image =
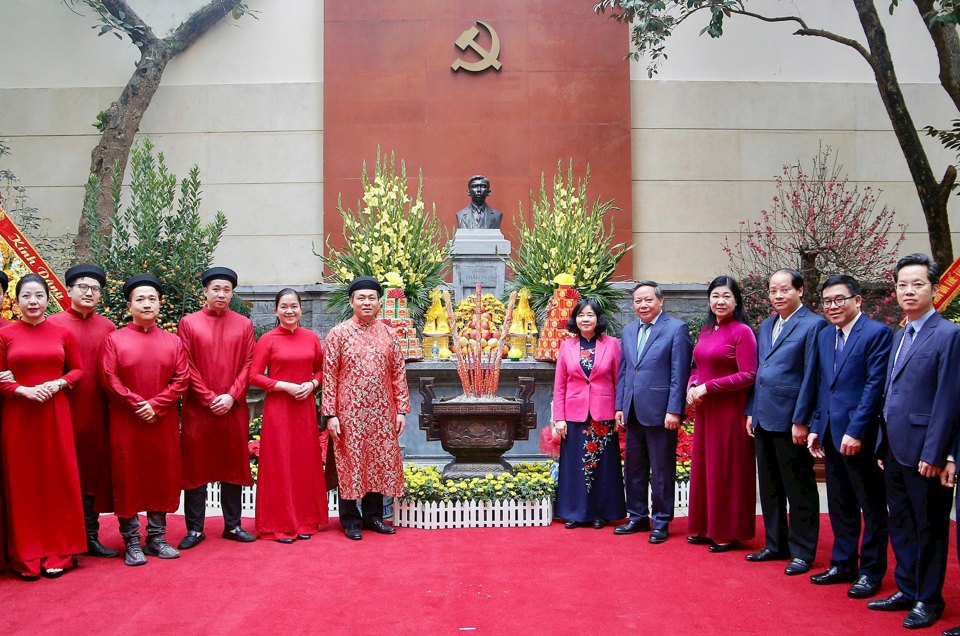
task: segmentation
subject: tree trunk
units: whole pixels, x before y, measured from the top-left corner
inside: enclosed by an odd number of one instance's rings
[[[947,25],[937,25],[931,26],[927,21],[926,16],[934,11],[934,0],[914,0],[922,19],[926,25],[937,51],[940,70],[939,76],[940,82],[958,110],[960,110],[960,37],[955,26]]]
[[[92,152],[90,172],[95,175],[101,186],[97,207],[101,222],[99,228],[89,228],[82,213],[75,244],[77,262],[86,262],[92,259],[90,239],[91,233],[95,231],[108,236],[112,231],[112,220],[114,213],[112,190],[116,165],[122,178],[130,151],[144,114],[159,86],[164,68],[171,57],[163,44],[146,48],[133,75],[124,89],[118,101],[114,102],[103,114],[104,130],[99,142]]]
[[[953,249],[946,203],[949,191],[956,179],[956,171],[948,170],[942,183],[937,182],[921,143],[919,135],[910,115],[896,76],[885,33],[872,0],[854,0],[855,5],[874,61],[873,68],[879,92],[910,171],[917,190],[926,221],[932,255],[944,268],[953,262]]]
[[[161,82],[163,72],[170,59],[183,52],[238,5],[242,0],[211,0],[179,26],[172,35],[163,39],[157,38],[125,0],[102,0],[103,7],[128,28],[126,34],[142,53],[134,72],[118,99],[103,114],[104,129],[99,142],[91,154],[91,173],[95,175],[101,186],[97,207],[101,220],[99,229],[87,227],[86,220],[81,213],[75,245],[77,263],[92,260],[90,238],[93,231],[111,235],[114,210],[112,195],[115,166],[119,165],[122,176],[130,151],[144,115]]]
[[[814,308],[819,307],[819,292],[820,278],[821,274],[817,267],[816,262],[819,251],[818,249],[811,249],[801,248],[799,269],[804,281],[804,290],[802,296],[802,301],[807,307]]]

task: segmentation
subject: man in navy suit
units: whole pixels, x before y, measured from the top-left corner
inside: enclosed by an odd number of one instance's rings
[[[659,285],[652,281],[640,281],[633,290],[633,306],[638,319],[628,324],[623,332],[616,396],[616,424],[619,430],[626,430],[625,484],[627,501],[628,521],[614,529],[614,534],[623,535],[652,529],[650,543],[662,543],[667,540],[669,524],[674,515],[677,432],[685,406],[685,394],[691,366],[692,342],[687,324],[663,312],[663,293]],[[648,491],[652,509],[648,504]]]
[[[802,305],[803,277],[797,270],[785,269],[776,272],[769,278],[769,298],[777,314],[762,322],[758,339],[758,370],[753,393],[747,407],[747,432],[756,438],[756,448],[760,499],[765,528],[765,547],[759,551],[747,553],[746,560],[756,562],[792,558],[784,572],[790,576],[809,572],[817,547],[819,528],[819,495],[813,470],[814,459],[806,448],[809,426],[815,411],[817,380],[817,336],[827,322]],[[789,524],[787,512],[789,502]]]
[[[817,408],[808,442],[811,455],[825,459],[828,508],[834,539],[829,570],[810,577],[812,582],[819,585],[853,583],[847,593],[852,598],[867,598],[876,594],[886,571],[888,542],[886,500],[883,478],[875,453],[879,430],[880,410],[893,332],[888,327],[870,319],[861,312],[862,297],[859,283],[852,276],[836,275],[828,278],[821,287],[822,307],[833,328],[824,328],[818,336],[819,382]]]
[[[867,608],[884,611],[909,611],[903,622],[904,628],[930,627],[941,617],[945,604],[942,594],[946,568],[952,492],[939,479],[956,432],[960,408],[960,327],[942,318],[932,306],[939,281],[939,266],[925,254],[911,254],[899,260],[894,271],[897,301],[906,316],[906,326],[894,338],[888,367],[883,408],[884,469],[891,542],[896,559],[895,575],[898,591],[888,598],[868,601]]]

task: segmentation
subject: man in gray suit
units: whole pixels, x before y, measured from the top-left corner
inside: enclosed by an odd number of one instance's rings
[[[467,195],[471,197],[471,204],[457,213],[457,222],[458,228],[467,229],[499,229],[502,221],[502,213],[486,204],[486,198],[492,194],[490,187],[490,181],[482,175],[475,175],[469,179]]]
[[[813,469],[814,459],[807,450],[807,440],[816,405],[818,373],[817,335],[827,322],[802,305],[803,277],[797,270],[784,269],[776,272],[769,278],[769,299],[777,314],[762,322],[758,338],[758,369],[753,393],[747,407],[747,433],[755,437],[760,499],[765,529],[765,545],[762,550],[746,554],[747,561],[758,562],[793,557],[785,569],[786,575],[798,575],[809,571],[816,552],[819,528],[819,496]]]
[[[896,559],[895,580],[899,590],[889,597],[868,602],[867,608],[882,611],[908,611],[902,626],[909,628],[924,628],[932,625],[941,617],[945,604],[942,592],[946,569],[952,490],[941,483],[940,475],[947,462],[947,453],[956,434],[960,409],[960,327],[942,318],[932,306],[939,281],[939,266],[925,254],[911,254],[900,259],[894,270],[897,300],[907,319],[905,328],[894,336],[887,376],[883,408],[882,451],[889,518],[889,535]]]
[[[640,281],[633,290],[633,306],[638,319],[627,325],[623,334],[616,397],[616,425],[620,431],[626,430],[625,480],[627,501],[628,521],[614,529],[615,534],[622,535],[651,530],[650,543],[664,543],[668,537],[668,526],[674,514],[677,432],[685,406],[685,393],[690,374],[692,343],[687,323],[663,313],[663,291],[654,281]],[[652,495],[652,510],[647,503]]]

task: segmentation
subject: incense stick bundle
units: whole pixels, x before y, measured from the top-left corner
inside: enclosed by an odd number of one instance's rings
[[[494,367],[491,375],[492,377],[490,392],[491,395],[495,395],[499,384],[500,371],[502,359],[502,349],[504,345],[503,340],[506,338],[502,337],[498,343],[495,358],[493,362]],[[505,336],[512,320],[512,316],[518,292],[514,291],[510,295],[503,325],[500,335]]]
[[[456,366],[459,378],[464,389],[465,394],[469,394],[469,379],[466,373],[465,362],[457,328],[456,323],[451,296],[448,290],[444,290],[443,297],[447,307],[448,315],[448,325],[450,329],[451,336],[456,346]]]

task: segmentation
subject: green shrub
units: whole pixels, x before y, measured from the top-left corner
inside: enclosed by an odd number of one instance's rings
[[[201,191],[199,169],[195,164],[179,185],[179,198],[177,198],[177,177],[167,169],[163,153],[153,154],[154,144],[147,138],[131,149],[130,203],[124,208],[121,202],[122,176],[117,168],[114,176],[112,233],[108,236],[94,230],[91,242],[94,259],[109,275],[103,298],[103,314],[120,326],[126,324],[130,317],[122,290],[123,281],[134,274],[152,274],[162,281],[165,291],[157,323],[161,328],[175,333],[180,318],[201,308],[204,304],[200,274],[209,267],[227,224],[226,216],[218,210],[212,223],[203,224],[200,217]],[[85,188],[84,212],[89,228],[100,227],[100,215],[96,208],[101,184],[92,175]]]

